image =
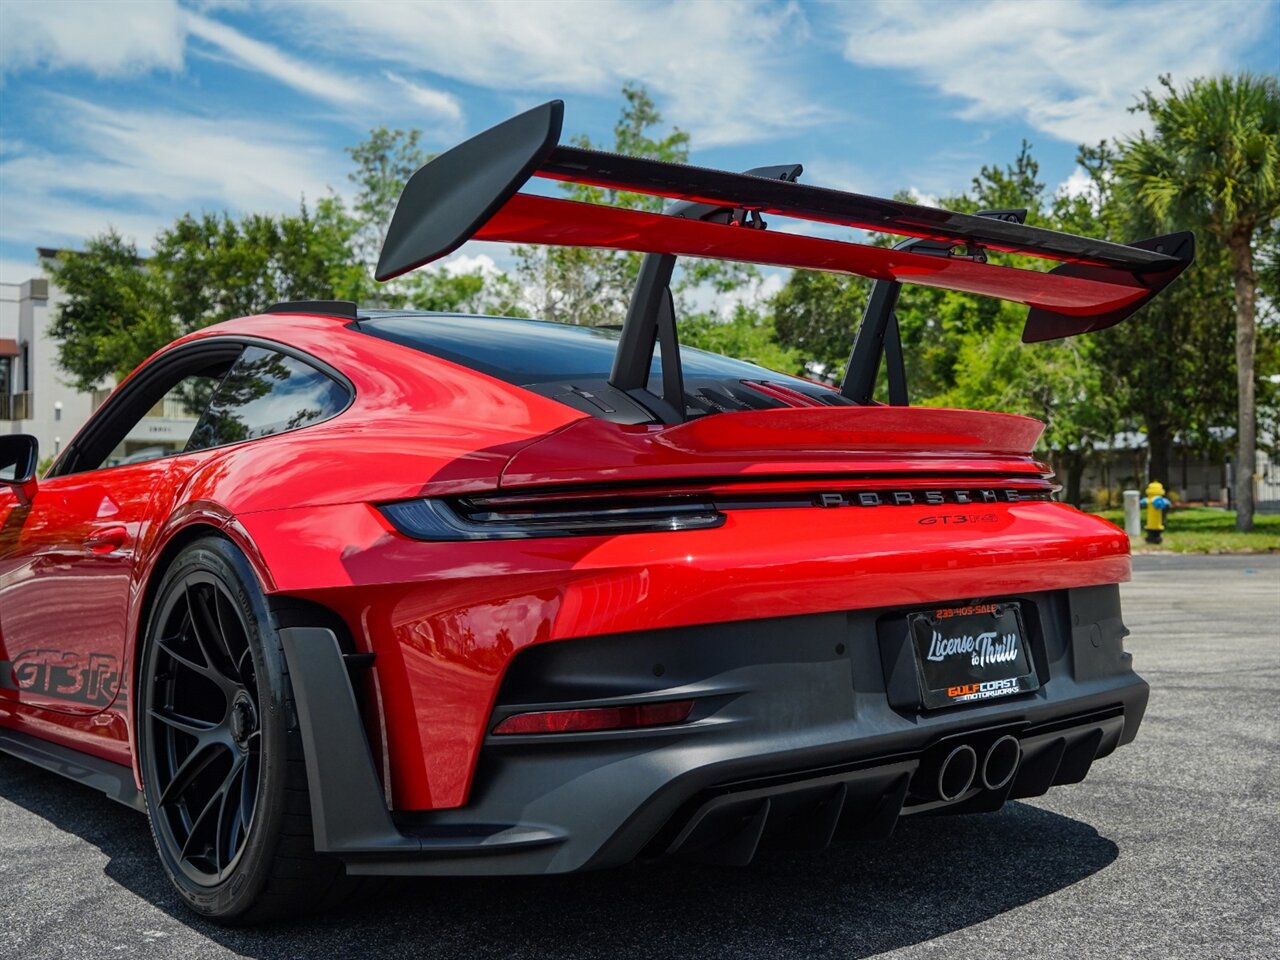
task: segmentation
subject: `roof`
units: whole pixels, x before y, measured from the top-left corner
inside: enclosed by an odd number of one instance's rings
[[[16,340],[10,339],[0,339],[0,358],[16,357],[20,355],[20,351]]]

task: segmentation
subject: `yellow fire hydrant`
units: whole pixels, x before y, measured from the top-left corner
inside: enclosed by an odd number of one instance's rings
[[[1146,508],[1145,534],[1146,543],[1160,544],[1165,526],[1164,520],[1166,512],[1172,504],[1170,500],[1165,496],[1165,490],[1161,482],[1153,480],[1147,487],[1140,505]]]

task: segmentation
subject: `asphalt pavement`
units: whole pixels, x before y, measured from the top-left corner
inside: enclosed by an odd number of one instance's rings
[[[845,958],[1276,958],[1280,947],[1280,556],[1232,557],[1136,557],[1134,581],[1123,588],[1130,649],[1153,691],[1138,741],[1095,765],[1086,781],[984,816],[906,819],[890,841],[835,848],[819,854],[763,854],[745,870],[674,864],[563,878],[399,881],[377,900],[340,913],[259,929],[223,929],[187,914],[160,871],[143,817],[77,785],[0,755],[0,957],[5,958],[432,958]]]

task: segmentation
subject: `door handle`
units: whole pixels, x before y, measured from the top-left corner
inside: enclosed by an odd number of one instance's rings
[[[86,540],[86,545],[90,552],[97,554],[105,554],[113,552],[123,546],[127,536],[127,529],[123,526],[114,526],[95,531]]]

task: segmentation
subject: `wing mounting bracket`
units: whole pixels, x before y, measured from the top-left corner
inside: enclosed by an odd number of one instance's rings
[[[670,284],[677,258],[673,255],[650,253],[643,258],[624,323],[609,382],[630,395],[666,423],[679,423],[685,420],[684,392],[673,298]],[[745,229],[766,229],[767,225],[758,211],[685,201],[677,201],[668,205],[664,212],[669,216],[738,225]],[[804,170],[800,163],[755,168],[745,171],[747,175],[795,182]],[[656,396],[648,387],[654,353],[659,347],[662,359],[662,396]]]

